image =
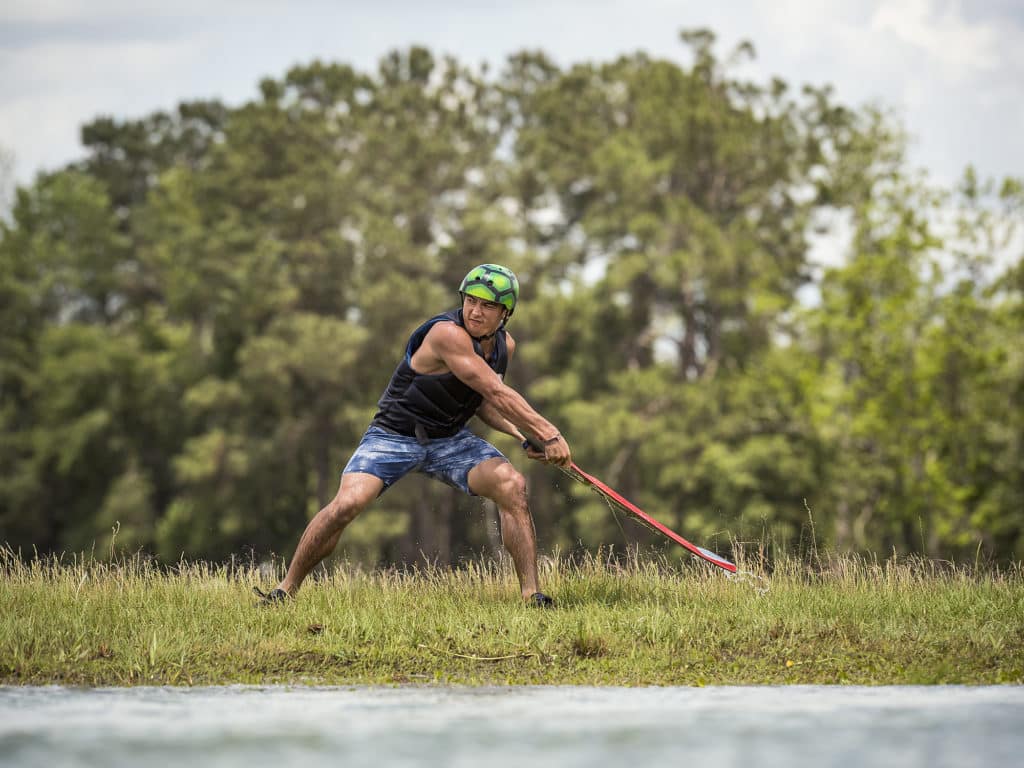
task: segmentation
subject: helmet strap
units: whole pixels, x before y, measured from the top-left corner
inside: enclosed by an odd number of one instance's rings
[[[490,339],[496,336],[497,332],[504,329],[508,318],[507,311],[506,309],[506,315],[497,329],[493,332],[489,334],[477,337],[469,334],[475,341],[482,342]]]

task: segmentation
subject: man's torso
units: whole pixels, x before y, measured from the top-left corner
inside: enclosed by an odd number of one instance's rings
[[[405,358],[398,365],[378,403],[378,410],[372,423],[400,434],[429,439],[452,436],[466,424],[482,403],[482,396],[457,378],[427,341],[430,334],[439,323],[454,323],[462,328],[461,310],[453,310],[431,318],[414,331],[407,345]],[[505,330],[501,328],[492,338],[481,341],[473,339],[474,349],[499,376],[503,376],[507,367],[508,353]]]

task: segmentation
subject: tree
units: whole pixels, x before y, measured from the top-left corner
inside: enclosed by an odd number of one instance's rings
[[[844,549],[916,551],[947,557],[1019,557],[1024,540],[1022,453],[1024,272],[1019,251],[1020,184],[981,182],[970,171],[956,191],[936,189],[907,169],[902,128],[884,111],[843,107],[827,86],[794,90],[778,79],[761,84],[735,77],[736,65],[754,52],[746,43],[720,59],[710,31],[685,31],[686,65],[638,54],[561,68],[542,53],[516,53],[496,78],[416,47],[388,54],[372,72],[317,60],[261,82],[254,99],[235,107],[200,101],[124,122],[100,116],[82,129],[87,158],[19,190],[0,229],[0,540],[45,552],[89,548],[116,529],[119,545],[157,551],[165,560],[290,551],[307,519],[329,499],[411,331],[428,316],[456,304],[457,282],[477,262],[508,263],[520,276],[523,298],[509,328],[520,344],[508,380],[566,431],[579,463],[687,535],[724,550],[725,540],[795,546],[812,520],[817,536]],[[495,546],[494,510],[445,487],[412,478],[389,492],[347,531],[340,555],[368,562],[456,561]],[[512,439],[490,435],[528,475],[541,542],[565,551],[656,540],[617,521],[602,503],[545,466],[526,463]],[[809,261],[810,236],[837,215],[849,217],[855,234],[844,262],[820,275]],[[804,307],[798,293],[813,283],[821,303]]]

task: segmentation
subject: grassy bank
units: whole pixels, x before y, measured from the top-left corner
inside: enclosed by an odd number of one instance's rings
[[[188,565],[165,572],[139,557],[110,565],[90,559],[21,563],[8,553],[0,555],[0,683],[89,685],[279,683],[317,684],[388,683],[680,685],[816,683],[895,684],[946,683],[1024,683],[1024,569],[977,570],[927,562],[871,562],[844,556],[810,568],[796,561],[778,562],[770,577],[735,579],[697,565],[680,568],[643,560],[621,567],[596,558],[582,565],[545,565],[542,583],[560,604],[554,611],[533,610],[520,604],[512,572],[497,565],[410,573],[335,573],[307,583],[296,601],[273,608],[256,608],[250,589],[261,581],[257,570]]]

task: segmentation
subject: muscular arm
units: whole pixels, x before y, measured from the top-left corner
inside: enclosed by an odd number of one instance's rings
[[[496,430],[511,436],[521,443],[526,439],[521,432],[513,423],[499,413],[486,399],[477,411],[476,416],[487,425]],[[509,334],[506,338],[508,358],[510,362],[515,350],[515,342]]]
[[[485,401],[477,411],[476,416],[487,425],[496,430],[514,437],[520,443],[526,438],[513,423],[499,413],[489,402]]]
[[[560,436],[556,427],[532,408],[520,394],[503,383],[501,379],[474,350],[472,340],[464,329],[453,323],[437,323],[430,330],[414,356],[413,367],[422,373],[436,373],[446,370],[451,371],[465,384],[483,396],[485,417],[494,414],[510,423],[514,428],[543,442],[552,441],[552,446],[545,445],[546,460],[560,464],[568,464],[571,458],[568,446]],[[509,431],[500,426],[487,422],[501,431]]]

